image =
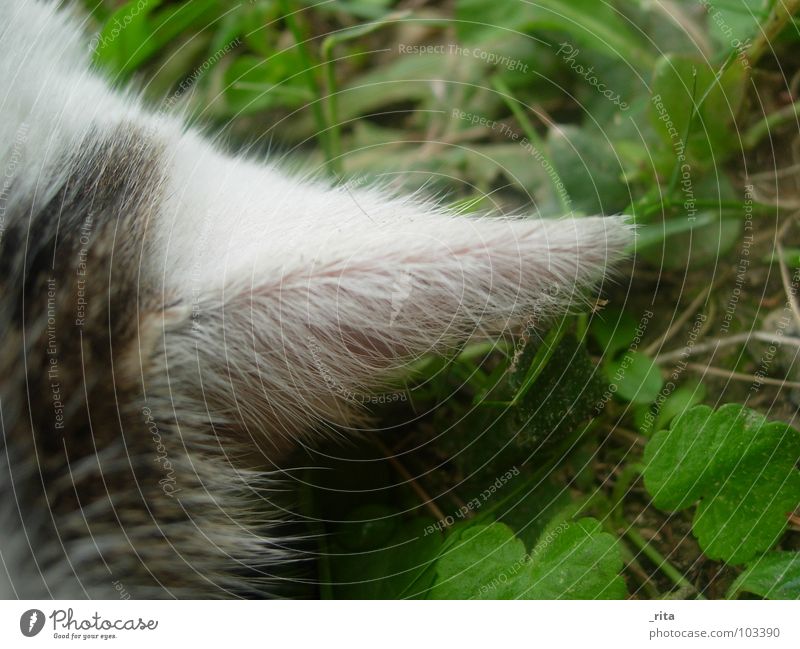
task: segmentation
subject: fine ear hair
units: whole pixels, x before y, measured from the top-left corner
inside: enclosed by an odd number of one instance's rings
[[[361,197],[369,209],[351,218],[331,219],[320,213],[285,244],[291,251],[281,254],[270,243],[245,249],[237,257],[218,252],[217,277],[206,282],[194,306],[192,320],[172,330],[167,340],[170,372],[180,372],[182,384],[202,386],[202,400],[257,440],[264,431],[278,448],[293,443],[309,429],[359,424],[365,402],[390,378],[404,372],[409,362],[427,353],[445,353],[463,340],[491,336],[523,322],[538,324],[557,313],[585,305],[586,290],[600,284],[631,238],[631,227],[620,217],[552,220],[456,216],[426,203],[375,198],[374,194]],[[343,209],[341,192],[329,191],[329,210]]]

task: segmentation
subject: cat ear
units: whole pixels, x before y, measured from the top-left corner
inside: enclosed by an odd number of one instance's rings
[[[306,237],[293,240],[292,255],[267,254],[227,274],[223,288],[202,294],[191,325],[174,330],[167,342],[171,355],[170,367],[202,386],[204,401],[256,435],[268,421],[273,442],[294,441],[309,425],[357,423],[362,404],[385,379],[402,372],[409,362],[427,353],[445,353],[463,339],[493,335],[525,320],[535,323],[580,304],[587,289],[604,280],[611,264],[619,259],[631,237],[631,228],[620,218],[589,218],[557,220],[469,218],[438,214],[393,223],[386,219],[350,221],[321,236],[322,223]]]

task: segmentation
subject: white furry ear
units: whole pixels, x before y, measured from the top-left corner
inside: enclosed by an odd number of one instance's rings
[[[276,241],[238,246],[239,255],[228,249],[217,271],[226,278],[218,284],[208,281],[197,306],[193,342],[175,337],[170,343],[174,351],[184,348],[182,370],[198,372],[205,400],[247,428],[254,437],[265,428],[275,444],[297,439],[310,425],[351,423],[374,389],[416,357],[430,352],[439,353],[467,338],[497,333],[524,319],[540,320],[567,309],[619,259],[631,236],[630,228],[619,217],[554,220],[458,217],[421,203],[366,194],[358,198],[363,214],[336,217],[340,210],[353,210],[352,202],[343,198],[341,192],[330,189],[328,202],[314,203],[313,219],[287,218]],[[294,194],[294,200],[282,196],[273,207],[278,210],[285,200],[299,214],[310,197]]]

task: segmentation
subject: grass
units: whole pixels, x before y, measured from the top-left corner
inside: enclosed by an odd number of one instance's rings
[[[550,0],[538,2],[339,0],[321,3],[254,1],[235,6],[213,0],[151,3],[138,20],[95,54],[98,63],[120,80],[139,75],[156,103],[193,77],[188,100],[196,120],[242,144],[268,141],[276,157],[299,159],[335,178],[380,178],[401,170],[460,208],[530,213],[534,217],[626,212],[639,226],[639,241],[621,281],[606,287],[593,312],[570,317],[527,341],[464,349],[455,358],[426,360],[405,387],[409,400],[377,411],[384,425],[371,443],[323,449],[313,460],[321,468],[306,475],[311,487],[302,507],[320,541],[316,595],[327,597],[421,597],[443,592],[469,598],[506,569],[496,554],[519,542],[525,574],[489,596],[553,595],[549,579],[568,580],[564,596],[637,598],[770,596],[771,590],[739,588],[757,566],[708,557],[692,530],[692,510],[671,513],[657,508],[640,476],[650,439],[701,402],[715,408],[727,403],[745,404],[774,420],[793,423],[800,400],[797,226],[798,58],[797,2],[727,0],[708,13],[699,2],[670,3],[668,10],[633,0]],[[763,551],[800,551],[800,518],[789,511],[782,531]],[[126,4],[87,0],[98,29],[126,13]],[[211,56],[217,62],[199,76],[193,73]],[[242,43],[220,58],[214,55],[238,38]],[[497,553],[480,545],[480,539],[496,539]],[[589,541],[570,540],[579,526]],[[585,575],[609,572],[603,584]],[[773,352],[765,338],[784,341]]]

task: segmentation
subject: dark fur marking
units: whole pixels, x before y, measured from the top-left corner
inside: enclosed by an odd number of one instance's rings
[[[229,458],[246,455],[234,441],[215,438],[210,425],[181,426],[162,398],[150,411],[144,392],[152,379],[163,379],[166,372],[162,323],[174,332],[192,326],[185,308],[169,304],[175,296],[162,296],[157,283],[138,267],[147,241],[146,229],[159,206],[163,155],[157,142],[141,131],[120,129],[112,138],[85,143],[80,152],[64,162],[68,173],[50,202],[31,215],[32,198],[10,193],[8,227],[0,244],[0,336],[0,390],[3,440],[19,512],[6,524],[25,533],[31,544],[27,578],[28,595],[45,596],[58,578],[74,582],[67,592],[84,589],[89,596],[107,596],[117,581],[133,596],[220,596],[261,594],[267,584],[275,594],[272,566],[281,546],[274,540],[276,524],[267,524],[261,477],[241,474],[229,465]],[[164,316],[174,310],[177,321]]]
[[[143,244],[143,227],[157,202],[160,164],[158,146],[131,133],[93,144],[88,139],[81,153],[64,162],[68,169],[65,183],[43,208],[31,214],[32,198],[10,194],[9,227],[0,245],[0,293],[3,301],[0,330],[4,343],[0,362],[4,444],[9,455],[15,494],[21,510],[19,524],[25,528],[32,544],[31,556],[40,570],[66,562],[81,537],[98,532],[92,524],[92,513],[112,503],[110,494],[125,494],[154,469],[142,460],[141,424],[124,426],[127,415],[119,405],[130,401],[138,388],[122,374],[111,372],[112,361],[118,365],[134,343],[139,312],[136,290],[136,267],[131,252]],[[65,556],[52,556],[54,538],[66,547]],[[119,457],[120,441],[125,440],[130,457]],[[115,517],[107,510],[103,526]],[[122,508],[119,524],[125,526]],[[96,454],[108,463],[104,467]]]

